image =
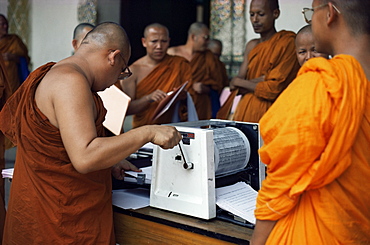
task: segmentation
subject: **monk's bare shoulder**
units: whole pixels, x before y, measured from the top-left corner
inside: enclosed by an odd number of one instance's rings
[[[260,43],[260,39],[253,39],[249,41],[246,46],[245,53],[247,54]]]
[[[36,104],[41,111],[49,120],[52,124],[58,127],[55,112],[57,105],[63,104],[63,106],[68,107],[70,103],[72,108],[74,103],[79,103],[79,100],[87,100],[85,102],[93,104],[93,101],[91,91],[91,86],[85,74],[78,66],[73,63],[65,62],[55,64],[41,81],[36,90],[35,96]],[[64,103],[56,103],[60,101],[64,101]]]
[[[171,55],[175,55],[182,56],[182,49],[183,45],[181,46],[176,46],[168,48],[167,53],[167,54]]]

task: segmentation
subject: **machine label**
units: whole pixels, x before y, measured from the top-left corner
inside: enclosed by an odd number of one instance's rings
[[[180,132],[182,136],[182,140],[183,144],[190,145],[190,140],[195,138],[195,134],[194,133],[186,132]]]

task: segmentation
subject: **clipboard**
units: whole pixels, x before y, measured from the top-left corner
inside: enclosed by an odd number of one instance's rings
[[[166,112],[167,112],[174,103],[180,94],[185,88],[188,83],[188,81],[185,82],[185,83],[171,91],[166,98],[159,102],[159,103],[153,114],[152,118],[152,122],[156,120]]]
[[[105,127],[109,130],[116,135],[121,134],[125,117],[131,98],[116,86],[113,85],[103,91],[96,92],[100,96],[107,111],[107,113],[103,125]]]

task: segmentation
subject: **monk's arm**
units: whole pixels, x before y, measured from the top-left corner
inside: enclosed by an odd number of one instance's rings
[[[111,167],[137,150],[146,143],[151,142],[165,148],[171,148],[179,142],[181,136],[174,127],[153,125],[137,128],[120,135],[111,137],[98,137],[95,124],[96,112],[94,101],[91,92],[90,88],[86,82],[81,82],[81,79],[73,79],[71,78],[56,89],[52,94],[52,102],[56,120],[55,126],[59,128],[62,140],[71,162],[76,170],[81,173],[87,173]]]
[[[257,218],[254,230],[250,244],[253,245],[262,245],[266,243],[268,237],[276,223],[276,221],[266,220],[258,220]]]
[[[236,87],[247,89],[247,90],[252,92],[256,90],[255,89],[258,83],[264,81],[265,76],[262,76],[260,77],[248,80],[247,79],[243,79],[238,77],[233,78],[231,82],[235,88]]]
[[[133,72],[135,72],[132,76],[126,79],[122,80],[120,80],[120,84],[123,91],[124,92],[131,98],[131,101],[128,107],[127,113],[125,114],[129,115],[133,115],[141,112],[145,110],[149,105],[151,103],[155,101],[158,102],[166,97],[167,95],[166,93],[160,90],[157,90],[138,99],[136,99],[136,89],[138,81],[136,80],[138,79],[136,75],[135,76],[136,70],[134,66],[130,68],[132,68]]]
[[[141,112],[147,109],[148,105],[153,102],[158,102],[162,100],[166,97],[167,97],[167,94],[161,90],[158,90],[158,89],[153,92],[142,97],[140,99],[132,100],[128,108],[128,110],[127,114],[130,115],[136,114]]]
[[[249,91],[254,91],[256,86],[258,82],[263,81],[263,79],[261,78],[257,78],[249,80],[246,79],[248,70],[248,66],[249,62],[248,57],[251,50],[258,44],[258,40],[254,39],[247,43],[245,50],[244,55],[243,61],[241,65],[237,76],[233,78],[230,82],[230,89],[233,90],[237,88],[244,88],[248,90]]]

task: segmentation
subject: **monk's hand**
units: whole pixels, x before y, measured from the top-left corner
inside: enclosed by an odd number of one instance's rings
[[[167,94],[161,90],[158,89],[156,90],[150,94],[146,96],[146,99],[150,102],[158,102],[162,100],[167,97]]]
[[[152,139],[149,141],[157,145],[164,149],[168,149],[172,148],[179,143],[179,142],[182,138],[181,134],[178,132],[176,128],[171,126],[157,125],[151,125],[147,126],[150,127],[149,130],[152,134]]]
[[[199,94],[207,94],[211,91],[210,90],[209,86],[203,84],[199,82],[198,83],[194,83],[193,86],[194,91],[198,93]]]
[[[250,93],[251,91],[245,88],[238,88],[238,93],[236,94],[241,95],[243,95],[247,93]]]
[[[141,172],[142,170],[138,168],[130,162],[125,159],[123,160],[122,160],[118,163],[112,166],[111,171],[113,177],[119,180],[123,180],[125,175],[125,171],[130,171]]]
[[[245,80],[238,77],[234,77],[230,82],[229,87],[230,85],[230,91],[231,91],[235,90],[239,88],[241,83]]]

